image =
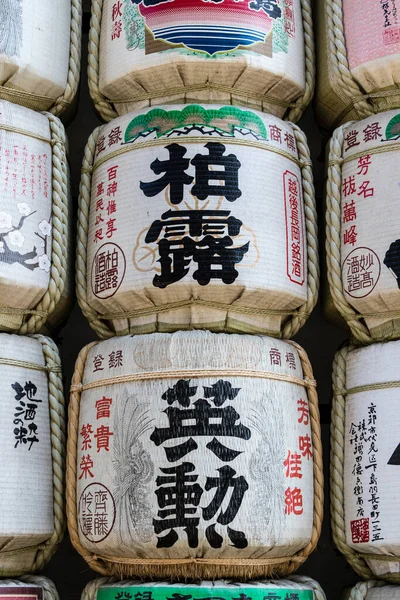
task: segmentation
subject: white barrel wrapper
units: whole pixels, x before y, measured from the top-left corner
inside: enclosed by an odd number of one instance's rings
[[[400,417],[398,388],[376,389],[351,393],[352,388],[361,386],[384,383],[398,380],[397,358],[400,354],[400,342],[391,342],[384,344],[375,344],[361,349],[351,350],[347,355],[346,388],[349,392],[346,397],[344,483],[344,503],[346,534],[346,544],[361,554],[400,555],[399,517],[397,500],[400,492]],[[400,569],[400,561],[370,560],[366,557],[368,564],[373,572],[378,576],[385,573],[398,573]]]
[[[168,102],[224,102],[248,106],[269,112],[281,117],[289,111],[279,101],[290,104],[303,96],[306,89],[305,60],[302,9],[308,16],[308,44],[310,39],[311,11],[308,3],[297,0],[275,0],[265,3],[246,1],[239,4],[233,0],[227,0],[218,4],[201,0],[191,0],[184,3],[174,0],[168,3],[141,1],[133,3],[128,0],[93,0],[92,9],[101,24],[101,31],[92,36],[96,47],[100,33],[99,72],[98,90],[114,104],[116,112],[120,115],[135,109]],[[268,103],[268,96],[278,101]]]
[[[44,371],[29,369],[20,366],[0,364],[0,384],[2,391],[0,406],[0,452],[2,459],[0,465],[0,565],[2,569],[15,569],[15,564],[22,573],[32,562],[32,556],[28,553],[14,553],[10,551],[38,545],[52,536],[54,529],[53,506],[52,457],[50,438],[50,428],[47,375]],[[9,359],[36,364],[40,367],[45,367],[42,345],[37,339],[5,334],[0,334],[0,359],[5,361]]]
[[[299,384],[253,376],[240,376],[241,369],[303,377],[302,366],[295,346],[272,338],[218,335],[204,332],[180,333],[116,338],[99,343],[88,352],[82,384],[135,375],[146,380],[106,384],[83,391],[80,404],[77,449],[77,514],[80,543],[87,550],[105,556],[160,559],[175,558],[253,558],[290,556],[310,543],[313,524],[313,454],[307,393]],[[192,369],[204,371],[205,375],[189,377]],[[177,372],[177,376],[162,376],[162,371]]]
[[[308,295],[308,250],[305,227],[311,227],[313,208],[305,215],[302,180],[294,127],[290,124],[258,112],[229,107],[191,105],[150,109],[124,116],[101,128],[98,135],[91,189],[87,246],[87,288],[85,302],[106,320],[111,330],[119,334],[198,328],[278,335],[296,310],[306,303]],[[153,313],[129,317],[130,310],[149,311]],[[179,302],[184,304],[166,311],[169,305]],[[210,306],[197,305],[196,300],[208,302]]]
[[[398,140],[400,133],[400,111],[389,111],[355,123],[350,123],[343,128],[343,148],[339,160],[343,159],[341,170],[340,229],[335,231],[335,235],[340,236],[340,257],[342,285],[340,292],[346,302],[357,312],[366,316],[363,320],[372,339],[378,340],[400,337],[400,321],[396,314],[400,309],[400,253],[399,218],[397,208],[399,187],[397,174],[400,155]],[[336,194],[337,187],[332,183],[337,180],[329,175],[332,182],[328,187],[328,221],[333,207],[336,213],[339,209]],[[335,135],[331,143],[331,159],[336,160],[334,154],[337,144]],[[328,259],[336,250],[331,244],[328,248]],[[339,222],[335,218],[333,227]],[[334,255],[333,262],[338,259]],[[335,291],[331,289],[333,297]]]
[[[56,99],[63,94],[67,84],[70,50],[71,20],[71,3],[67,0],[0,0],[0,18],[2,25],[0,32],[0,85],[30,93],[48,97],[48,106],[42,105],[42,110],[49,109]],[[30,106],[29,98],[26,98],[27,106]]]

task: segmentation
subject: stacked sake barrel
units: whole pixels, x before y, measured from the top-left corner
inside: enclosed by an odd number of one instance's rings
[[[3,597],[7,600],[60,600],[56,589],[53,583],[48,579],[44,577],[32,576],[26,576],[18,580],[9,579],[0,581],[0,597]]]
[[[317,118],[323,126],[330,129],[348,121],[366,118],[380,112],[400,107],[399,79],[400,51],[400,4],[398,0],[375,2],[371,0],[320,0],[316,3],[317,15],[318,80],[316,98]]]
[[[107,121],[133,110],[174,102],[197,102],[240,105],[257,109],[294,121],[299,119],[312,97],[314,85],[314,51],[310,0],[292,0],[284,6],[277,0],[238,3],[233,0],[226,0],[222,3],[212,3],[195,0],[183,6],[178,1],[166,3],[141,0],[123,3],[112,0],[92,0],[92,15],[89,48],[89,67],[88,72],[90,92],[99,114]]]
[[[36,110],[48,110],[53,114],[58,115],[67,111],[75,99],[78,87],[80,71],[82,0],[16,0],[2,2],[0,9],[0,98]]]
[[[58,118],[48,113],[40,114],[26,108],[0,100],[0,175],[2,183],[2,193],[0,199],[0,330],[24,334],[41,332],[59,324],[65,318],[72,294],[69,228],[69,189],[65,130]]]
[[[322,515],[322,479],[318,403],[311,367],[304,351],[297,344],[260,336],[218,334],[194,331],[119,337],[91,344],[82,350],[76,364],[70,399],[67,475],[67,509],[71,542],[92,568],[103,574],[146,577],[236,578],[289,573],[301,565],[318,542]]]
[[[336,354],[333,371],[333,386],[334,394],[332,414],[331,463],[331,513],[334,541],[358,574],[368,579],[377,578],[396,583],[400,583],[400,546],[397,501],[400,490],[398,471],[400,462],[399,427],[398,373],[397,362],[400,355],[400,340],[374,344],[364,347],[345,347]]]
[[[330,317],[337,315],[348,325],[352,335],[351,345],[339,351],[334,362],[334,395],[332,416],[331,505],[334,541],[356,571],[365,578],[379,578],[396,583],[400,582],[400,530],[396,506],[399,493],[399,415],[397,357],[400,351],[398,266],[397,251],[399,242],[396,228],[398,221],[396,205],[398,186],[396,175],[398,162],[397,123],[400,119],[399,111],[388,111],[360,121],[346,124],[335,131],[330,144],[327,195],[327,265],[330,299],[328,311]]]
[[[65,421],[60,359],[56,345],[50,339],[40,335],[24,336],[0,333],[0,383],[2,391],[2,401],[0,405],[0,452],[2,459],[0,465],[0,576],[13,576],[40,570],[52,556],[64,534],[64,492]]]
[[[188,328],[267,334],[291,338],[304,323],[316,302],[318,286],[317,226],[310,156],[305,137],[297,126],[257,111],[227,106],[177,105],[142,110],[119,118],[95,131],[86,146],[80,197],[77,254],[77,296],[83,311],[100,337],[133,333],[165,332]]]
[[[386,584],[385,582],[372,580],[357,584],[351,591],[349,598],[349,600],[395,600],[400,598],[400,587],[398,586]]]
[[[226,581],[203,582],[197,585],[190,584],[152,583],[143,584],[137,581],[122,581],[115,583],[114,580],[101,579],[90,582],[83,592],[81,600],[113,600],[117,598],[133,598],[137,594],[153,594],[161,600],[166,600],[171,597],[190,597],[203,598],[216,596],[227,600],[236,597],[239,592],[257,600],[262,600],[269,595],[276,600],[283,600],[295,594],[299,600],[326,600],[325,594],[318,583],[307,577],[294,577],[284,580],[261,581],[252,583],[244,583],[239,589],[237,584],[233,584]]]

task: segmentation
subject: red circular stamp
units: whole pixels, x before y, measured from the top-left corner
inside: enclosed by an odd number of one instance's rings
[[[373,291],[379,280],[381,272],[381,264],[378,256],[372,249],[365,247],[359,247],[350,252],[343,262],[342,269],[342,279],[345,292],[353,298],[362,298],[367,296]]]
[[[91,542],[98,543],[106,539],[112,530],[116,519],[116,508],[114,499],[112,494],[107,487],[100,483],[90,483],[83,491],[80,497],[78,511],[78,520],[82,534]]]
[[[118,290],[121,285],[125,275],[126,269],[126,259],[123,251],[118,245],[111,242],[107,242],[98,249],[93,260],[91,274],[91,283],[93,294],[100,299],[105,299],[113,296]]]

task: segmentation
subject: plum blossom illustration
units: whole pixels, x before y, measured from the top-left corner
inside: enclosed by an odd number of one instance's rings
[[[19,230],[15,230],[8,233],[8,240],[10,244],[10,245],[22,248],[24,244],[25,240],[25,238]]]
[[[29,215],[31,212],[31,210],[28,204],[26,203],[18,203],[17,206],[19,213],[25,216]]]
[[[0,231],[7,230],[11,228],[12,226],[12,215],[8,213],[1,211],[0,214]]]
[[[43,235],[47,237],[51,235],[52,229],[52,224],[49,222],[45,220],[42,220],[39,224],[39,229],[42,234]]]
[[[47,254],[44,254],[38,258],[38,260],[39,268],[43,270],[48,273],[50,269],[51,263],[51,262],[48,257]]]
[[[25,203],[18,203],[17,206],[18,211],[21,216],[17,224],[13,224],[13,219],[12,215],[4,211],[0,211],[0,262],[6,263],[10,265],[17,263],[26,268],[32,271],[38,268],[47,272],[49,272],[51,264],[48,254],[48,245],[51,241],[51,224],[50,219],[41,221],[38,227],[40,234],[37,230],[35,234],[39,239],[38,245],[25,252],[21,252],[17,249],[22,249],[27,242],[26,237],[22,231],[26,220],[34,215],[37,211],[31,211],[29,205]],[[43,247],[43,253],[39,257],[38,249]]]

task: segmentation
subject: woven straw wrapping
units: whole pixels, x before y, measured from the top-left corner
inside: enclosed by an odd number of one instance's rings
[[[90,324],[101,338],[132,333],[171,332],[176,330],[205,328],[215,331],[258,333],[287,338],[293,337],[305,322],[316,303],[319,284],[317,222],[311,162],[305,136],[298,127],[262,113],[229,106],[208,106],[191,105],[151,109],[124,116],[96,130],[89,139],[84,155],[79,203],[76,279],[78,301]],[[175,244],[170,245],[170,226],[176,227]],[[221,170],[220,181],[212,172]],[[202,220],[201,230],[192,226]]]
[[[23,593],[24,589],[30,589],[37,587],[43,592],[43,600],[59,600],[59,596],[53,582],[48,579],[48,578],[40,576],[23,576],[20,580],[8,579],[0,581],[0,592],[2,592],[3,588],[19,588]],[[11,596],[9,600],[13,600],[13,596]]]
[[[349,598],[349,600],[397,600],[400,596],[400,587],[387,584],[382,581],[369,580],[364,582],[358,583],[351,591]]]
[[[3,25],[0,35],[0,98],[39,111],[49,111],[56,116],[66,112],[74,101],[77,93],[80,75],[82,10],[82,0],[73,0],[69,3],[64,0],[17,0],[9,2],[3,0],[0,4],[1,21]]]
[[[318,0],[316,4],[318,43],[317,61],[318,75],[316,95],[316,108],[318,121],[328,128],[333,128],[347,121],[363,119],[376,113],[400,107],[399,77],[400,47],[399,35],[400,27],[400,0],[393,0],[390,6],[390,13],[385,21],[385,8],[383,3],[377,3],[372,0]]]
[[[69,232],[68,218],[69,208],[69,179],[65,130],[59,119],[49,113],[40,114],[5,101],[0,101],[0,173],[4,184],[0,207],[0,330],[25,334],[41,332],[50,315],[53,325],[62,320],[72,291],[67,284]]]
[[[213,582],[202,582],[201,585],[194,586],[190,584],[152,583],[143,584],[137,581],[125,581],[119,582],[114,578],[100,578],[88,583],[82,594],[81,600],[97,600],[97,593],[99,589],[109,588],[112,589],[130,588],[130,594],[137,587],[151,591],[160,586],[168,586],[171,593],[185,593],[186,589],[196,587],[198,591],[203,593],[209,589],[211,593],[223,595],[223,589],[230,588],[241,591],[237,584],[232,585],[232,583],[223,581]],[[283,589],[296,591],[311,590],[314,596],[314,600],[326,600],[326,596],[321,587],[317,582],[310,578],[305,576],[292,576],[287,579],[281,580],[260,581],[256,583],[246,584],[246,589],[264,589],[268,591],[275,592]]]
[[[336,354],[333,366],[333,400],[331,430],[331,519],[334,542],[357,573],[366,579],[378,578],[393,583],[400,583],[400,552],[398,534],[398,519],[397,500],[399,492],[398,464],[399,450],[397,437],[399,421],[398,399],[397,360],[400,348],[397,341],[371,345],[363,348],[345,347]],[[372,455],[378,467],[365,467]],[[372,472],[378,482],[369,483]],[[368,430],[363,432],[363,420]],[[376,431],[371,432],[370,427],[376,427]]]
[[[320,532],[323,507],[323,484],[320,431],[317,395],[309,361],[304,351],[293,342],[284,342],[260,336],[214,334],[207,332],[181,332],[119,338],[91,344],[82,350],[77,360],[70,399],[67,477],[67,511],[69,531],[73,545],[93,569],[104,575],[166,579],[173,577],[209,579],[224,577],[247,580],[256,577],[284,576],[296,570],[316,546]],[[166,522],[156,523],[170,503],[157,505],[163,473],[174,473],[177,466],[192,464],[194,493],[204,493],[199,509],[188,507],[188,516],[199,517],[195,531],[190,530],[188,540],[182,523],[169,532]],[[164,411],[169,404],[173,413],[191,404],[190,411],[225,406],[213,413],[217,422],[216,430],[181,432],[182,453],[178,459],[171,439],[164,445],[150,434],[156,424],[169,424]],[[213,497],[210,475],[237,473],[242,491],[234,502],[237,510],[216,522],[218,509],[201,519],[201,510]],[[236,421],[245,426],[247,442],[231,433],[222,436],[217,424],[233,409]],[[300,447],[304,450],[299,457],[301,478],[287,479],[284,463]],[[313,458],[300,443],[300,436],[311,441]],[[290,495],[295,488],[300,503],[293,513]],[[210,401],[196,399],[204,393],[206,399],[222,392],[222,396]],[[98,515],[94,497],[105,502]],[[299,416],[299,406],[305,406],[309,416]],[[225,445],[227,454],[221,451],[220,442]],[[106,433],[106,445],[99,439]]]
[[[132,110],[170,102],[214,102],[247,106],[280,116],[296,123],[312,98],[314,87],[314,47],[310,0],[293,0],[291,9],[282,14],[278,6],[269,8],[274,13],[271,19],[262,9],[257,11],[231,2],[216,6],[199,2],[176,15],[173,6],[156,6],[149,10],[141,3],[133,7],[128,1],[115,7],[113,0],[92,0],[92,13],[89,40],[89,61],[88,72],[90,93],[98,111],[104,120],[109,121]],[[192,38],[185,44],[172,45],[152,32],[155,28],[169,25],[179,28],[174,40],[186,35],[192,24],[198,34],[199,26],[205,28],[205,37],[209,36],[206,52],[199,41],[204,43],[204,36],[196,41]],[[219,26],[225,31],[227,27],[235,27],[231,40],[242,27],[237,44],[229,44],[222,53],[217,45],[228,38],[220,35],[212,36],[211,26]],[[253,46],[241,45],[241,41],[252,31],[252,35],[268,34]]]
[[[344,125],[334,132],[330,145],[326,208],[326,247],[329,288],[333,308],[339,312],[348,325],[355,340],[364,344],[375,341],[397,339],[400,335],[399,253],[400,249],[398,210],[398,170],[400,146],[398,140],[400,112],[390,111],[361,121]]]
[[[1,545],[0,556],[0,576],[8,577],[41,570],[52,556],[61,540],[65,529],[64,506],[65,412],[59,352],[53,341],[41,335],[22,337],[1,333],[1,346],[0,369],[3,394],[2,409],[2,445],[1,450],[2,462],[0,473],[2,492],[0,530]]]

